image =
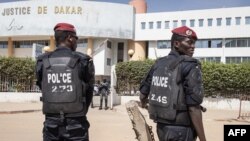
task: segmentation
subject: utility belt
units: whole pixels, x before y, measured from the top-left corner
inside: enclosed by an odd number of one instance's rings
[[[78,116],[70,114],[66,114],[60,113],[62,114],[46,114],[45,117],[47,119],[52,119],[50,118],[56,119],[61,122],[64,122],[66,118],[72,118],[77,119],[78,118],[84,121],[87,121],[87,119],[86,115],[81,114],[83,115],[76,115]]]
[[[176,116],[174,120],[168,120],[168,119],[157,116],[158,115],[149,114],[150,119],[152,119],[155,121],[153,122],[161,123],[165,124],[179,126],[177,125],[182,126],[191,126],[191,120],[188,114],[188,111],[178,111],[176,114]]]

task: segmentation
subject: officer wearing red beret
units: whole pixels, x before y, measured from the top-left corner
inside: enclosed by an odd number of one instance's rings
[[[140,87],[140,99],[143,107],[146,107],[148,101],[148,109],[150,117],[157,123],[157,133],[160,141],[170,141],[174,140],[187,141],[194,141],[198,135],[200,141],[206,141],[203,125],[201,112],[202,108],[200,105],[203,100],[203,87],[201,70],[201,66],[200,62],[192,57],[195,49],[195,43],[198,38],[195,32],[191,29],[185,26],[183,26],[172,30],[171,47],[171,51],[167,56],[157,59],[155,64],[151,68],[147,75],[143,80]]]
[[[36,65],[36,70],[37,84],[42,91],[42,95],[41,100],[43,103],[43,112],[45,115],[45,119],[43,131],[43,141],[62,140],[72,140],[87,141],[89,140],[88,133],[89,123],[86,116],[90,104],[92,100],[93,95],[94,73],[94,65],[91,57],[85,54],[80,53],[75,51],[77,47],[77,43],[78,37],[77,37],[75,28],[73,25],[66,23],[58,23],[54,28],[54,35],[57,47],[55,51],[46,53],[38,57]]]

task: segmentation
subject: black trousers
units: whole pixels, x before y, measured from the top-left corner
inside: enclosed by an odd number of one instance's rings
[[[159,140],[160,141],[194,141],[193,133],[193,129],[191,127],[181,126],[173,126],[161,123],[157,123],[157,132]]]
[[[107,91],[103,89],[100,93],[100,108],[102,108],[103,102],[103,98],[105,101],[105,108],[109,107],[107,106],[108,104],[108,92]]]
[[[61,117],[51,116],[46,116],[45,118],[43,132],[43,141],[89,141],[88,133],[89,123],[86,117],[66,117],[63,119],[59,118]]]

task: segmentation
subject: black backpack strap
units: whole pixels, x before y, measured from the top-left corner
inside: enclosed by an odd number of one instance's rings
[[[72,56],[68,64],[68,65],[70,68],[74,68],[76,65],[78,61],[79,59],[80,61],[80,57],[73,53],[73,58]]]
[[[51,65],[49,61],[49,55],[45,55],[44,59],[43,60],[43,64],[46,69],[50,67],[51,67]]]
[[[169,68],[172,70],[174,70],[181,62],[185,60],[185,57],[183,56],[181,56],[179,57],[169,65]]]

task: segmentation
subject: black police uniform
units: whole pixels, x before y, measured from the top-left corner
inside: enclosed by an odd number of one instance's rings
[[[201,104],[203,99],[203,87],[201,75],[200,63],[195,59],[187,56],[181,55],[177,51],[172,50],[169,55],[161,58],[156,61],[141,84],[140,89],[141,94],[145,95],[149,100],[149,112],[150,118],[157,122],[157,133],[160,141],[168,141],[172,140],[185,141],[190,141],[194,140],[195,132],[192,126],[192,122],[188,113],[188,106],[196,106]],[[168,78],[163,75],[158,77],[156,74],[160,67],[164,69],[158,74],[169,74],[173,75],[175,73],[168,72],[168,68],[164,66],[169,66],[169,70],[173,66],[177,68],[176,73],[176,77],[169,76]],[[166,89],[160,90],[165,87],[169,88],[169,90],[174,91],[175,88],[177,92],[173,92],[168,96]],[[174,83],[168,83],[172,81]],[[172,69],[175,70],[175,68]]]
[[[79,62],[76,67],[77,69],[78,75],[74,75],[86,85],[84,94],[85,98],[84,103],[82,100],[83,108],[84,110],[78,112],[72,113],[45,113],[47,107],[43,106],[43,111],[45,115],[45,119],[43,131],[43,136],[45,141],[56,140],[74,140],[89,141],[88,133],[89,123],[86,116],[87,111],[90,104],[92,100],[93,95],[94,73],[95,72],[93,63],[90,57],[84,54],[77,52],[75,52],[70,49],[66,47],[59,47],[53,52],[47,53],[42,55],[38,57],[36,66],[36,70],[37,84],[42,91],[43,89],[43,85],[46,86],[42,79],[47,79],[44,75],[44,68],[48,66],[44,63],[45,58],[60,58],[56,60],[62,60],[66,57],[71,58],[77,57]],[[69,86],[68,90],[72,89]],[[73,108],[70,106],[69,110]],[[75,84],[76,86],[79,84]],[[67,80],[70,81],[72,80]]]
[[[108,107],[107,103],[108,105],[108,98],[109,88],[108,84],[109,86],[108,82],[102,82],[99,88],[100,100],[100,105],[99,109],[102,109],[103,101],[103,97],[105,101],[105,109],[109,108]]]

